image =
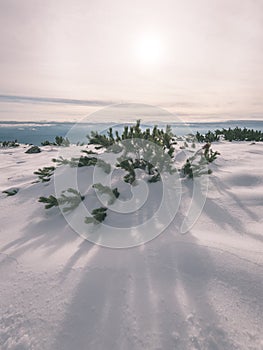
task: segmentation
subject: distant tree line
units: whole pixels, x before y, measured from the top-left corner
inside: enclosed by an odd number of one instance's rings
[[[214,132],[210,131],[204,134],[197,132],[195,136],[196,136],[197,141],[202,142],[212,142],[219,141],[221,137],[222,138],[231,142],[232,141],[263,141],[263,133],[260,131],[251,129],[235,127],[234,129],[228,128],[229,129],[222,128],[224,129],[216,129]]]

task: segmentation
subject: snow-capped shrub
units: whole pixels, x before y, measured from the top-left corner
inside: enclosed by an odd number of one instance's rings
[[[25,153],[29,154],[33,154],[40,153],[41,151],[41,149],[37,146],[33,146],[29,148]]]
[[[203,146],[201,150],[199,150],[191,157],[186,160],[186,162],[181,169],[181,174],[183,177],[187,177],[193,179],[194,177],[198,177],[202,175],[211,174],[212,170],[208,168],[208,164],[213,162],[217,157],[220,153],[211,149],[211,145],[212,144],[208,143]]]
[[[8,195],[6,196],[12,196],[17,194],[19,190],[18,188],[12,188],[8,189],[1,192]]]
[[[18,144],[17,140],[13,140],[15,141],[0,141],[0,147],[4,147],[11,148],[19,147],[19,142]]]

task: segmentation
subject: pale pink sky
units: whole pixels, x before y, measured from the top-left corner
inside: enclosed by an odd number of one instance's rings
[[[263,119],[263,0],[192,0],[154,1],[142,0],[138,1],[114,0],[0,0],[0,120],[77,120],[93,111],[112,103],[127,102],[144,103],[162,107],[186,120],[245,119]],[[159,47],[159,61],[152,63],[137,55],[143,38],[157,39]]]

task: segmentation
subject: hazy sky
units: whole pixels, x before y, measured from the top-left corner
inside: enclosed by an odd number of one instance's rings
[[[144,103],[162,107],[186,120],[245,119],[263,119],[263,0],[183,0],[163,1],[88,0],[0,0],[0,120],[77,120],[93,111],[112,103],[129,102]]]

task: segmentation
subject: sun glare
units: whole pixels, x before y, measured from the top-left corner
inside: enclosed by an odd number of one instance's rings
[[[152,65],[154,64],[155,65],[160,64],[163,58],[163,46],[161,41],[159,37],[157,36],[145,36],[141,38],[140,38],[136,44],[135,48],[135,52],[137,59],[140,63]]]

